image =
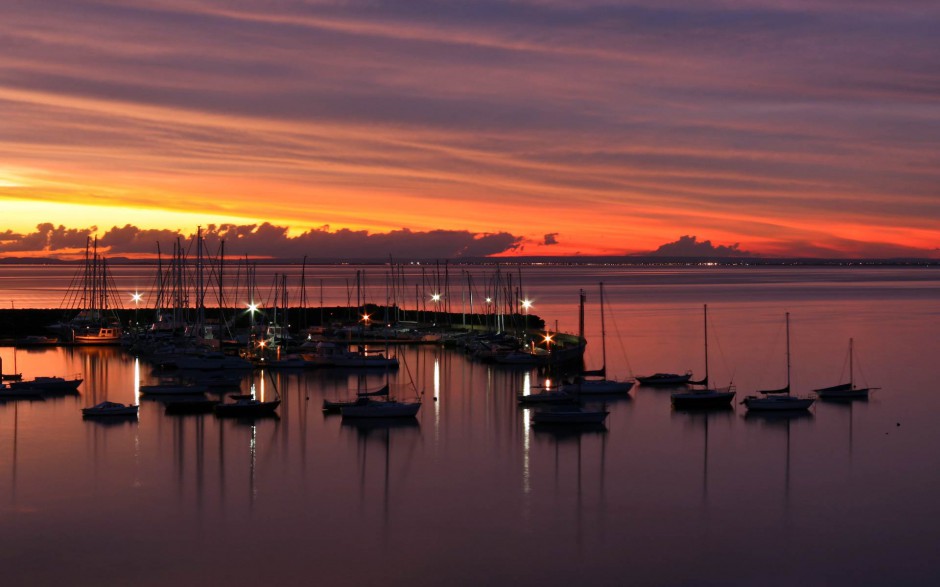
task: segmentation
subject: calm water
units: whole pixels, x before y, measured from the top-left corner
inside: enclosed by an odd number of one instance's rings
[[[426,396],[417,421],[405,426],[352,426],[320,412],[321,399],[380,384],[383,378],[331,370],[247,377],[242,386],[271,396],[275,384],[283,399],[279,420],[221,421],[212,416],[166,416],[160,403],[142,400],[139,422],[115,424],[82,421],[79,408],[102,400],[135,401],[135,384],[156,381],[148,365],[116,349],[57,349],[16,352],[17,368],[27,376],[84,373],[80,396],[0,403],[0,555],[5,585],[323,584],[496,585],[649,585],[936,584],[940,579],[935,553],[940,540],[940,428],[935,423],[940,406],[940,273],[936,269],[852,268],[623,269],[526,268],[523,287],[535,302],[535,312],[569,331],[576,328],[578,287],[588,290],[588,366],[601,363],[596,283],[604,280],[611,308],[607,315],[608,369],[617,376],[703,368],[702,304],[709,304],[711,372],[720,385],[733,380],[740,394],[785,383],[783,313],[790,311],[794,388],[799,392],[840,382],[849,337],[855,337],[861,382],[883,387],[867,403],[817,403],[810,415],[795,419],[745,417],[744,409],[710,414],[673,412],[667,390],[636,387],[628,399],[609,403],[611,413],[604,431],[544,431],[529,426],[527,411],[516,406],[515,394],[538,381],[538,373],[472,363],[457,351],[426,347],[400,350]],[[15,276],[30,287],[10,287],[14,278],[5,273],[0,292],[24,307],[42,296],[33,277]],[[345,299],[345,271],[327,275]],[[2,348],[5,370],[12,370],[13,348]],[[408,380],[404,368],[393,379]]]

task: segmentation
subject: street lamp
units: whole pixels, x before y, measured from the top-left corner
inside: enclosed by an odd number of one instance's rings
[[[434,304],[434,319],[435,325],[437,321],[438,303],[440,302],[442,297],[440,293],[435,293],[431,295],[431,299]]]
[[[247,304],[247,310],[250,316],[250,320],[249,341],[253,338],[255,334],[254,327],[254,316],[256,311],[258,311],[258,305],[252,301]]]
[[[135,293],[131,296],[133,301],[135,305],[135,328],[139,325],[138,318],[139,303],[141,302],[142,298],[142,294],[135,290]]]
[[[527,332],[528,329],[528,318],[529,310],[533,305],[532,301],[526,298],[521,301],[521,304],[524,311],[525,317],[524,327]]]

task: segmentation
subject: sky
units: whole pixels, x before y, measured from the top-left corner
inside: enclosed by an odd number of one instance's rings
[[[768,256],[865,257],[940,256],[940,3],[933,0],[782,0],[614,2],[587,0],[482,1],[108,0],[5,0],[0,24],[0,257],[72,252],[87,235],[110,236],[111,255],[150,249],[155,234],[193,234],[198,226],[240,234],[266,251],[325,257],[326,252],[452,255],[613,255],[642,253],[689,243]]]

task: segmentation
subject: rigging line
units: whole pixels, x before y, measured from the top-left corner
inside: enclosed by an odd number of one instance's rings
[[[851,357],[850,356],[853,349],[849,348],[846,353],[844,357],[843,363],[840,372],[838,382],[845,381],[848,369],[848,365]]]
[[[719,355],[726,372],[731,372],[731,380],[733,383],[734,374],[734,370],[728,366],[728,362],[725,356],[717,330],[714,326],[714,318],[710,315],[708,318],[712,326],[712,337],[718,347]]]
[[[855,369],[859,372],[863,385],[861,387],[869,388],[868,380],[867,376],[859,360],[855,360],[854,365]],[[858,358],[858,354],[856,350],[856,359]],[[854,347],[858,345],[853,345]]]
[[[767,388],[767,374],[771,369],[770,365],[774,359],[778,345],[780,341],[781,335],[785,328],[785,323],[779,325],[775,332],[770,346],[765,349],[766,353],[760,365],[758,381],[760,384],[758,389],[763,389]]]
[[[610,321],[613,327],[620,349],[628,370],[629,376],[634,379],[634,373],[626,351],[622,336],[619,330],[617,318],[613,314],[612,310],[608,301],[605,298],[604,303],[605,307],[610,312],[611,317]]]

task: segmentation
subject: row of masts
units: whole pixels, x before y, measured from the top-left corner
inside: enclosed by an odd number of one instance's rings
[[[459,298],[461,326],[470,326],[472,322],[498,332],[520,327],[518,317],[531,304],[524,293],[521,269],[506,271],[497,264],[494,271],[480,275],[461,269],[459,279],[453,279],[449,262],[420,265],[420,275],[406,273],[407,264],[397,263],[390,257],[382,276],[374,284],[372,274],[361,268],[355,271],[354,282],[346,277],[346,307],[350,310],[345,320],[360,323],[398,323],[408,320],[425,324],[456,325],[456,303]],[[210,320],[210,314],[218,313],[211,321],[226,329],[235,318],[222,315],[234,308],[247,309],[252,315],[264,307],[268,325],[287,327],[290,323],[291,303],[299,288],[299,305],[292,313],[303,328],[310,326],[307,260],[306,255],[301,266],[299,284],[291,287],[287,273],[275,273],[269,290],[263,301],[257,287],[257,262],[247,257],[240,259],[233,277],[226,273],[225,242],[220,240],[217,252],[210,251],[200,229],[188,246],[181,238],[174,242],[172,254],[167,263],[157,243],[157,273],[153,295],[149,296],[156,314],[155,322],[167,329],[184,328],[203,329]],[[328,319],[324,314],[324,280],[319,278],[319,324],[324,325]],[[384,303],[376,303],[376,291],[384,287]],[[381,309],[381,315],[369,315],[369,307]]]

